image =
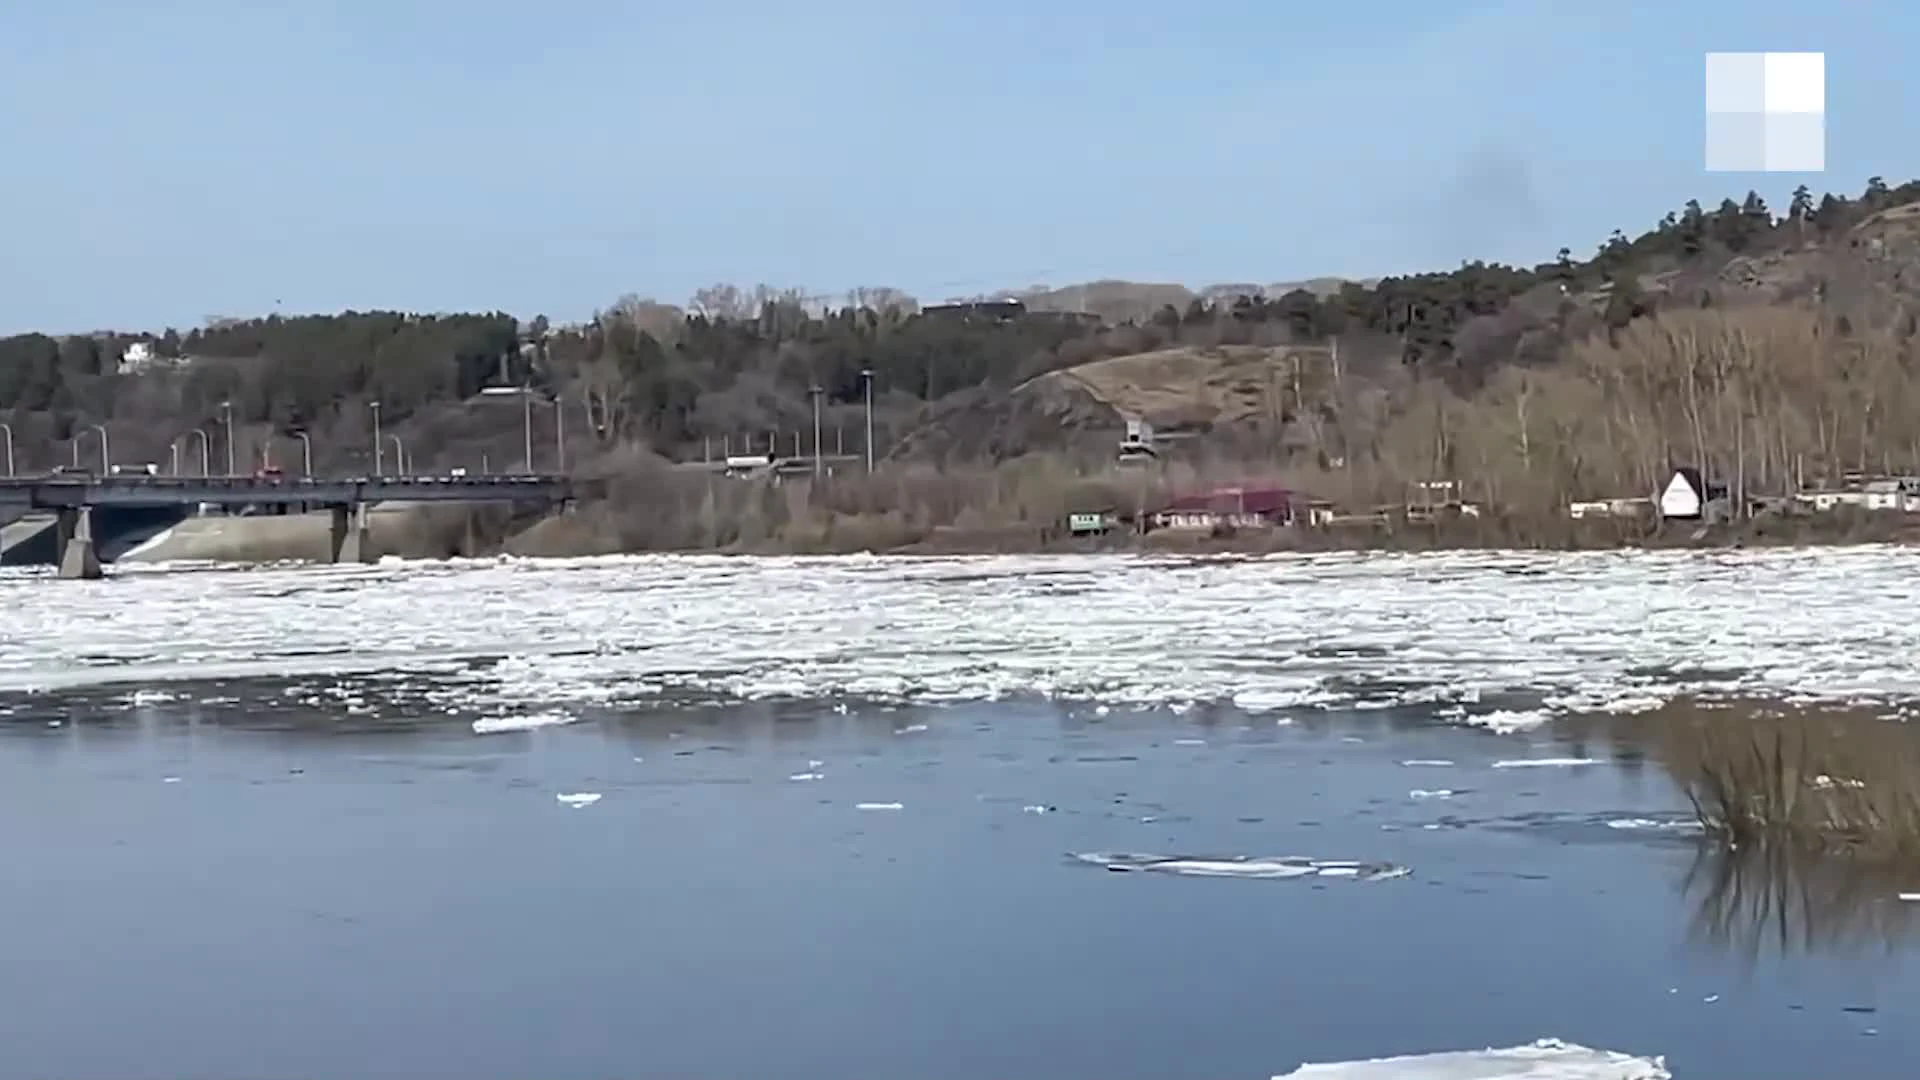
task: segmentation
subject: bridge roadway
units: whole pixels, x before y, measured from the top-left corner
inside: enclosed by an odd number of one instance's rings
[[[528,474],[473,476],[401,476],[342,478],[295,478],[53,475],[44,477],[0,479],[0,507],[33,510],[75,510],[88,507],[223,506],[356,506],[385,501],[438,502],[537,501],[565,502],[573,497],[573,483],[565,476]]]

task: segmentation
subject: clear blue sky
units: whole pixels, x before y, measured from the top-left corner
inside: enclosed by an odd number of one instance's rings
[[[1125,0],[857,0],[682,2],[446,0],[64,0],[0,4],[0,330],[189,327],[207,316],[385,307],[430,310],[494,308],[575,320],[629,292],[679,302],[708,282],[793,284],[822,292],[889,283],[927,299],[1034,283],[1117,277],[1198,284],[1440,269],[1470,258],[1538,262],[1564,243],[1586,254],[1615,226],[1635,233],[1690,196],[1713,200],[1754,186],[1778,205],[1796,182],[1854,193],[1876,172],[1897,183],[1920,172],[1920,75],[1903,55],[1920,36],[1920,6],[1863,1],[1690,0],[1684,2],[1219,0],[1187,5]],[[1828,55],[1828,173],[1812,178],[1703,173],[1702,54],[1709,49],[1824,50]]]

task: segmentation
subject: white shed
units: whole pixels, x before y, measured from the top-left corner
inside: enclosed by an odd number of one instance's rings
[[[1728,508],[1727,492],[1723,486],[1709,485],[1696,467],[1683,467],[1676,469],[1658,497],[1658,504],[1662,518],[1686,520],[1712,520],[1723,516]]]

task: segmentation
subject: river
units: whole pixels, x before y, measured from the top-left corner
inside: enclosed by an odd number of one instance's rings
[[[1761,555],[1329,557],[1244,561],[1109,559],[805,560],[627,559],[287,568],[152,568],[85,584],[0,574],[0,804],[5,811],[0,917],[13,931],[0,977],[0,1077],[492,1077],[553,1076],[1267,1077],[1316,1062],[1523,1043],[1545,1036],[1665,1059],[1678,1077],[1904,1076],[1920,1054],[1920,971],[1897,888],[1867,898],[1872,913],[1812,911],[1873,933],[1782,945],[1764,913],[1743,946],[1711,932],[1699,838],[1670,779],[1626,746],[1571,737],[1556,715],[1630,710],[1703,687],[1851,700],[1914,690],[1913,558],[1895,550]]]

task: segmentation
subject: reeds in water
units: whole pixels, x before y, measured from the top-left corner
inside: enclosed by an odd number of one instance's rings
[[[1615,734],[1661,764],[1677,784],[1710,834],[1732,845],[1787,844],[1810,850],[1842,850],[1884,859],[1920,859],[1920,727],[1876,709],[1819,707],[1769,702],[1723,702],[1691,700],[1622,720]]]

